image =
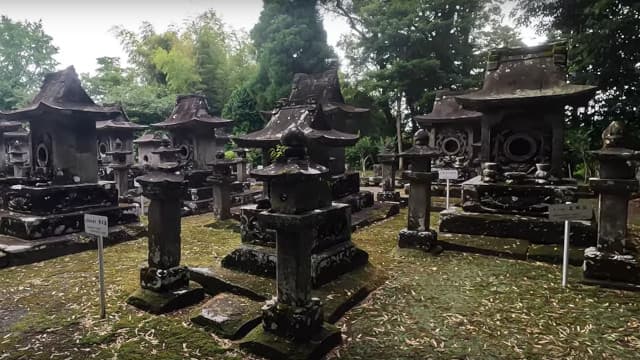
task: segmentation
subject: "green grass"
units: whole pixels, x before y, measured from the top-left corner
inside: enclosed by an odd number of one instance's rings
[[[574,266],[570,270],[570,286],[566,290],[560,287],[560,267],[552,265],[449,252],[437,257],[411,250],[397,250],[396,245],[397,233],[405,225],[406,213],[405,209],[399,216],[356,232],[353,240],[370,254],[371,263],[388,273],[389,280],[338,323],[345,337],[345,343],[331,354],[331,358],[356,359],[441,359],[461,358],[480,359],[503,358],[622,359],[636,357],[640,349],[640,294],[589,287],[578,284],[582,271]],[[146,238],[106,248],[107,320],[98,319],[97,265],[95,252],[85,252],[30,265],[0,270],[0,359],[90,358],[105,359],[190,359],[246,359],[252,357],[239,351],[232,343],[216,338],[190,323],[189,316],[193,308],[162,316],[152,316],[126,305],[124,299],[138,287],[138,268],[146,262]],[[210,215],[184,218],[182,264],[192,266],[206,266],[218,261],[239,244],[239,236],[231,222],[211,225]]]

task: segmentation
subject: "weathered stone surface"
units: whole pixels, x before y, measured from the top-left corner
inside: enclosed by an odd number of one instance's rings
[[[559,244],[563,243],[564,226],[563,222],[552,222],[545,218],[513,215],[477,213],[464,212],[459,207],[453,207],[440,213],[440,232],[444,232],[465,234],[524,239],[536,244]],[[588,222],[574,221],[571,227],[571,245],[576,246],[589,246],[594,244],[596,239],[596,228]]]
[[[195,323],[216,334],[221,337],[236,340],[244,336],[250,331],[261,323],[262,310],[263,302],[254,301],[245,297],[225,292],[215,296],[204,304],[198,314],[190,320]]]
[[[87,184],[64,185],[50,186],[36,186],[18,185],[14,186],[4,194],[4,202],[8,210],[16,212],[25,213],[42,216],[84,210],[89,210],[97,208],[116,206],[118,202],[118,193],[116,187],[89,183]]]
[[[0,268],[4,268],[8,266],[9,264],[8,256],[4,252],[0,251]]]
[[[292,340],[277,336],[265,330],[262,326],[258,326],[239,342],[240,348],[255,354],[271,359],[282,359],[301,360],[322,359],[331,349],[340,344],[342,340],[340,330],[331,324],[324,323],[320,331],[316,333],[310,341],[306,342],[296,342]]]
[[[392,202],[377,202],[372,206],[352,214],[352,218],[351,225],[352,231],[372,224],[383,220],[398,214],[400,210],[400,203]]]
[[[400,193],[397,191],[382,191],[378,193],[377,192],[376,199],[378,202],[383,201],[400,202],[401,200]]]
[[[114,206],[95,209],[88,211],[80,211],[41,216],[37,216],[12,212],[3,214],[0,220],[0,232],[7,235],[17,237],[28,240],[36,240],[54,236],[58,236],[80,232],[84,230],[84,214],[87,212],[97,215],[108,216],[110,226],[121,225],[138,222],[138,209],[136,205],[121,204]]]
[[[96,237],[82,232],[59,236],[54,236],[39,240],[26,240],[10,236],[0,235],[0,252],[6,255],[5,259],[6,263],[5,266],[15,266],[28,264],[70,254],[88,250],[93,250],[97,248]],[[113,245],[121,242],[133,240],[145,236],[147,228],[138,223],[130,224],[110,227],[109,232],[109,236],[103,239],[105,246]]]
[[[467,235],[463,234],[452,234],[440,232],[439,237],[439,242],[445,249],[450,250],[467,252],[495,256],[525,260],[527,257],[527,252],[530,245],[528,241],[516,239],[491,237]]]
[[[409,248],[418,249],[437,254],[442,251],[442,247],[438,246],[437,241],[437,233],[432,230],[419,231],[403,229],[399,232],[398,239],[398,246],[401,248]]]
[[[358,172],[349,172],[340,175],[331,177],[330,181],[330,185],[333,199],[340,199],[352,194],[356,194],[360,192],[360,176]]]
[[[628,254],[623,255],[600,251],[594,247],[590,247],[585,250],[584,255],[584,278],[590,279],[621,283],[640,285],[640,264],[635,256]]]
[[[351,206],[352,213],[355,213],[367,208],[373,206],[374,202],[374,198],[372,193],[368,191],[360,191],[335,200],[336,202],[346,204]]]
[[[127,299],[127,303],[140,309],[153,314],[161,314],[173,311],[182,308],[196,304],[204,299],[204,291],[200,286],[190,282],[189,286],[171,291],[163,292],[158,292],[141,288],[139,289]]]

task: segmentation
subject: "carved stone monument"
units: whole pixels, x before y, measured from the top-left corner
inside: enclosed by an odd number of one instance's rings
[[[186,95],[178,97],[173,111],[165,121],[151,125],[152,126],[169,132],[173,146],[179,149],[179,159],[184,165],[183,172],[188,184],[184,203],[186,214],[196,214],[210,211],[212,199],[212,184],[207,181],[211,171],[206,167],[213,161],[217,152],[223,149],[224,144],[220,144],[216,137],[217,129],[230,126],[233,121],[220,118],[209,113],[209,108],[206,98],[201,95]]]
[[[16,121],[8,121],[4,119],[5,115],[0,112],[0,173],[7,174],[11,174],[13,169],[12,166],[8,164],[7,160],[8,156],[8,149],[9,143],[6,142],[7,138],[3,135],[8,132],[15,132],[21,128],[21,124]]]
[[[475,111],[463,109],[461,105],[456,102],[455,96],[463,95],[469,92],[457,91],[439,91],[436,95],[432,113],[416,116],[415,119],[421,127],[429,131],[429,145],[440,152],[441,156],[434,160],[434,169],[457,169],[459,174],[459,180],[463,181],[477,176],[480,165],[479,153],[480,149],[480,133],[482,113]]]
[[[12,186],[4,195],[4,203],[9,212],[3,215],[0,221],[0,233],[28,240],[33,240],[76,233],[83,230],[83,214],[88,213],[107,216],[112,227],[120,225],[139,222],[135,205],[119,204],[117,189],[107,184],[99,184],[97,178],[96,121],[117,117],[121,110],[116,107],[105,107],[96,105],[83,89],[73,67],[64,70],[48,74],[45,79],[40,91],[27,107],[7,113],[8,120],[28,122],[31,135],[31,173],[40,179],[37,184]]]
[[[232,203],[231,198],[232,171],[231,167],[239,163],[241,160],[233,159],[225,159],[225,154],[220,150],[216,155],[216,159],[209,164],[213,169],[213,173],[208,180],[213,184],[213,200],[212,209],[214,217],[219,220],[225,220],[231,218],[231,207]]]
[[[409,181],[411,188],[408,203],[408,215],[407,228],[400,231],[398,246],[401,248],[416,248],[437,254],[441,252],[442,248],[437,244],[437,233],[430,229],[431,189],[431,184],[433,180],[437,179],[437,172],[431,172],[431,165],[432,159],[439,156],[439,152],[429,146],[429,134],[423,129],[419,129],[414,136],[414,146],[408,150],[399,154],[399,156],[408,160],[411,169],[403,172],[403,178]]]
[[[135,137],[135,133],[144,130],[147,126],[136,124],[130,121],[127,116],[122,107],[120,107],[120,113],[112,119],[97,121],[96,128],[98,159],[100,164],[99,172],[101,180],[113,180],[118,181],[115,174],[108,174],[109,164],[113,164],[117,163],[119,168],[126,165],[131,165],[134,163],[133,148],[133,142]],[[119,159],[114,159],[112,155],[119,156],[123,152],[128,152],[124,157],[124,162]],[[120,192],[121,196],[125,193]]]
[[[597,246],[585,249],[584,270],[585,281],[611,286],[640,288],[640,266],[638,262],[638,244],[632,243],[627,235],[628,205],[631,194],[638,191],[638,181],[635,177],[635,169],[630,165],[631,161],[640,159],[640,152],[627,149],[623,122],[613,121],[603,133],[603,148],[592,153],[599,163],[599,178],[593,178],[589,179],[590,186],[599,196],[598,217],[598,231]]]
[[[398,166],[398,159],[396,154],[385,149],[385,151],[378,155],[379,162],[381,163],[382,185],[382,191],[377,194],[377,201],[387,201],[398,202],[401,201],[400,194],[396,189],[396,173]]]
[[[137,182],[142,186],[143,195],[150,200],[148,211],[148,266],[140,270],[140,288],[128,298],[127,302],[143,310],[156,314],[167,312],[199,302],[204,298],[204,292],[202,288],[190,283],[190,277],[188,269],[180,265],[181,251],[181,219],[182,197],[184,196],[187,183],[183,175],[176,174],[180,167],[180,163],[174,158],[181,149],[173,149],[165,147],[156,150],[162,161],[147,174],[136,178]]]
[[[165,140],[170,140],[162,134],[150,132],[139,137],[133,141],[137,148],[136,166],[142,168],[146,166],[154,166],[159,163],[159,159],[157,155],[153,154],[153,151],[157,150],[162,145]]]
[[[257,217],[262,224],[273,231],[275,236],[277,265],[276,269],[277,295],[262,308],[262,327],[255,328],[248,338],[253,340],[241,342],[241,347],[259,354],[269,356],[280,351],[281,347],[275,345],[274,336],[290,340],[294,348],[301,348],[317,357],[323,355],[317,351],[327,352],[341,342],[340,331],[333,326],[324,323],[323,307],[319,299],[311,297],[314,274],[319,270],[313,260],[317,247],[325,247],[330,244],[321,244],[328,239],[317,238],[310,234],[324,234],[323,229],[325,218],[334,218],[333,212],[338,211],[348,219],[348,207],[344,205],[332,205],[330,192],[326,180],[330,172],[326,167],[311,162],[306,156],[305,148],[308,144],[304,132],[295,126],[283,133],[282,144],[288,147],[283,159],[263,169],[253,171],[252,175],[258,179],[269,181],[270,187],[271,209],[260,213]],[[337,235],[346,236],[344,228],[339,227]],[[287,354],[279,354],[278,358]]]
[[[490,52],[482,90],[456,96],[456,100],[466,109],[482,112],[480,159],[483,163],[482,174],[463,183],[462,190],[461,208],[453,207],[441,213],[440,232],[447,232],[523,239],[538,244],[562,243],[564,224],[547,220],[548,205],[553,204],[577,201],[575,180],[562,178],[564,135],[564,109],[566,105],[581,106],[594,96],[596,88],[592,86],[568,84],[566,80],[567,53],[565,43],[555,43],[530,48],[498,49]],[[590,224],[576,222],[573,227],[573,244],[589,244],[595,241],[595,230]]]

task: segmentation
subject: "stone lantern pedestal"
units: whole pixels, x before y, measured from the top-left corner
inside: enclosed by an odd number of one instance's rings
[[[148,174],[135,179],[141,185],[144,196],[150,200],[148,211],[148,265],[140,270],[140,282],[141,288],[128,298],[127,303],[154,314],[163,313],[191,305],[203,300],[204,292],[202,288],[195,285],[190,285],[188,268],[180,266],[181,248],[181,206],[187,183],[182,175],[174,174],[180,164],[173,162],[165,162]],[[164,157],[172,153],[169,149],[165,149],[161,152]],[[157,171],[162,168],[166,171]]]
[[[313,250],[317,241],[309,230],[315,227],[318,221],[333,209],[330,189],[326,181],[329,175],[328,168],[309,161],[305,153],[306,138],[303,132],[296,127],[286,131],[282,137],[283,145],[288,146],[283,160],[251,173],[259,180],[269,181],[272,206],[270,210],[261,212],[258,216],[260,222],[275,235],[277,260],[276,273],[277,295],[262,307],[262,327],[255,328],[241,343],[241,347],[260,355],[275,358],[319,358],[341,342],[340,331],[333,326],[324,323],[322,305],[319,299],[311,297],[312,281],[312,264]]]
[[[428,134],[425,130],[421,129],[414,135],[414,146],[410,149],[398,155],[408,160],[411,166],[411,170],[403,172],[403,178],[409,181],[411,190],[409,195],[408,206],[408,217],[407,228],[400,231],[398,245],[401,248],[415,248],[438,254],[443,250],[437,243],[437,235],[436,231],[430,229],[431,189],[431,184],[433,180],[437,179],[437,173],[431,171],[431,160],[438,155],[437,151],[428,146]]]
[[[599,162],[599,172],[600,178],[589,178],[589,184],[594,191],[599,194],[597,247],[586,248],[584,256],[584,272],[585,282],[595,283],[620,287],[634,287],[640,290],[640,265],[636,256],[638,249],[634,249],[627,237],[628,203],[632,193],[638,191],[639,187],[638,181],[635,177],[635,169],[629,165],[630,161],[640,159],[640,153],[625,147],[624,139],[623,126],[621,122],[613,122],[605,131],[603,135],[604,142],[603,149],[591,152]]]
[[[214,161],[208,165],[213,168],[213,174],[206,180],[213,184],[212,186],[213,192],[212,209],[214,217],[218,220],[225,220],[231,218],[231,185],[233,181],[232,176],[232,171],[231,167],[239,163],[239,161],[234,159],[225,159],[224,152],[218,152]]]
[[[392,153],[383,153],[377,156],[382,166],[382,191],[377,194],[377,201],[387,201],[400,202],[400,194],[395,187],[395,177],[398,165],[398,160],[396,154]]]

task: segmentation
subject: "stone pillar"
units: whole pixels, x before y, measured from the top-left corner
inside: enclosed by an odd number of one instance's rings
[[[187,183],[182,175],[177,175],[168,171],[175,169],[165,163],[167,172],[154,171],[135,180],[141,185],[144,196],[150,200],[148,208],[148,265],[140,270],[140,282],[141,288],[128,299],[128,303],[151,313],[163,313],[194,304],[202,300],[204,296],[203,288],[191,286],[189,279],[189,272],[186,267],[180,266],[181,250],[181,215],[182,199],[185,193]]]
[[[247,149],[239,148],[234,150],[234,151],[239,159],[236,169],[237,177],[237,182],[246,182],[248,177],[247,174],[248,174],[247,163],[248,165],[247,154]]]
[[[557,114],[549,115],[549,119],[552,125],[552,133],[551,166],[551,174],[556,177],[562,178],[563,172],[562,168],[564,153],[564,117],[562,111],[558,111]]]
[[[400,193],[396,191],[395,178],[398,164],[396,155],[393,153],[381,153],[378,157],[382,165],[382,191],[377,194],[377,201],[387,201],[400,202]]]
[[[236,160],[226,160],[223,152],[217,152],[215,161],[209,164],[209,165],[213,167],[213,175],[207,179],[213,184],[213,196],[212,209],[215,220],[225,220],[231,218],[231,190],[232,176],[231,166],[235,165],[239,162]]]
[[[636,258],[632,255],[633,251],[632,246],[627,240],[628,203],[631,194],[639,190],[638,181],[635,177],[635,169],[629,165],[631,161],[640,159],[640,153],[626,148],[624,138],[624,128],[621,122],[614,121],[603,133],[604,147],[600,150],[591,152],[599,162],[599,172],[600,178],[589,178],[590,187],[599,194],[599,202],[597,218],[598,226],[597,246],[585,249],[584,274],[586,281],[632,284],[635,288],[640,288],[640,266]]]
[[[442,248],[437,243],[437,233],[430,229],[431,187],[431,181],[437,179],[437,173],[431,171],[431,159],[439,155],[436,150],[428,146],[428,133],[421,129],[414,135],[414,146],[410,149],[398,155],[407,159],[411,165],[411,170],[403,172],[403,178],[409,181],[411,190],[409,194],[407,228],[400,231],[398,245],[402,248],[417,248],[437,254],[441,252]]]

